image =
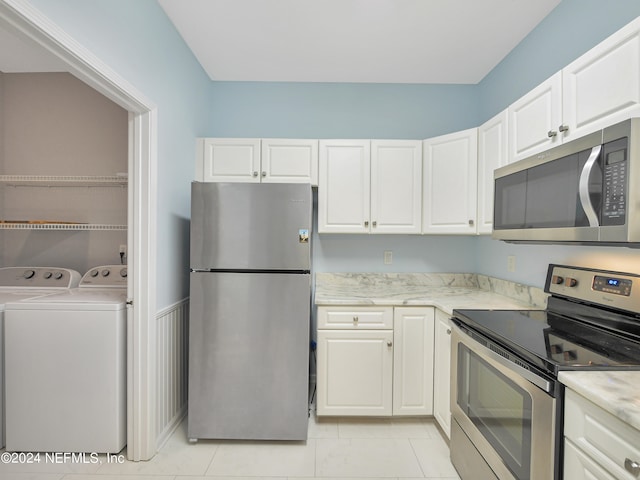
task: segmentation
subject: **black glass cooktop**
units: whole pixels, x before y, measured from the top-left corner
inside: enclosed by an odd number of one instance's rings
[[[613,323],[613,328],[606,328],[588,322],[594,315],[583,315],[587,320],[577,320],[551,311],[527,310],[454,310],[454,318],[464,325],[477,331],[526,360],[556,376],[559,370],[606,369],[640,369],[640,337],[636,339],[633,327],[631,333],[616,331],[616,326],[621,322]],[[632,324],[640,328],[640,322],[636,323],[632,320]]]

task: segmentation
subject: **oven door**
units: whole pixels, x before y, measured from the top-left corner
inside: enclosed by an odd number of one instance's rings
[[[462,430],[451,439],[451,459],[463,480],[477,478],[477,472],[488,466],[499,480],[551,479],[558,478],[559,456],[556,451],[558,431],[557,424],[559,403],[553,394],[559,388],[556,381],[544,378],[512,362],[497,352],[502,350],[475,332],[471,334],[464,326],[455,326],[452,335],[452,364],[451,409],[455,427]]]

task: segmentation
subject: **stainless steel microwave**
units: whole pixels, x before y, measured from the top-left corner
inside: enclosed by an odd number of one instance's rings
[[[631,118],[537,155],[494,170],[494,199],[493,238],[510,242],[598,244],[640,247],[640,118]]]

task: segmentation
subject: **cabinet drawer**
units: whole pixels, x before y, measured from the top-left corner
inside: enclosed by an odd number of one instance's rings
[[[638,478],[625,469],[625,462],[640,462],[640,432],[634,428],[597,406],[585,398],[569,389],[565,391],[565,416],[564,435],[568,439],[607,471],[611,473],[615,478],[632,480]]]
[[[564,478],[572,480],[590,480],[594,479],[601,480],[616,480],[613,476],[608,473],[604,469],[578,448],[570,441],[565,439],[564,446]]]
[[[318,309],[318,329],[393,329],[393,307],[365,307],[333,306],[324,307],[320,306]]]

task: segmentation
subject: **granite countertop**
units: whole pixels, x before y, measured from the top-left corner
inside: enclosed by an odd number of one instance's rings
[[[559,380],[565,385],[636,429],[640,430],[640,371],[568,371],[559,373]]]
[[[477,274],[439,273],[432,274],[410,273],[403,274],[385,273],[316,273],[315,305],[378,305],[401,306],[435,306],[450,315],[454,309],[539,309],[545,308],[547,295],[540,289]]]

